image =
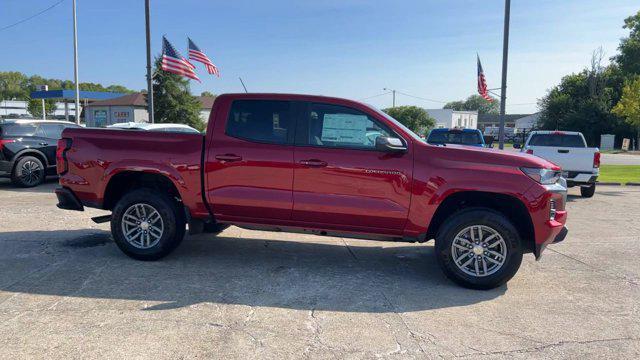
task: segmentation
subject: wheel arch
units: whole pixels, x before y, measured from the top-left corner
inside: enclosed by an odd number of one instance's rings
[[[45,154],[38,150],[34,149],[24,149],[15,154],[12,161],[12,173],[15,169],[15,167],[20,158],[27,156],[32,156],[38,158],[42,163],[45,168],[46,169],[49,165],[49,163]]]
[[[126,193],[136,189],[147,188],[159,191],[169,195],[179,201],[183,201],[177,186],[168,176],[159,173],[138,171],[122,171],[110,177],[105,189],[103,197],[102,208],[106,210],[112,210],[115,205]]]
[[[434,238],[440,228],[446,221],[451,216],[461,210],[473,207],[487,208],[499,212],[510,220],[516,228],[523,242],[525,252],[534,252],[535,246],[535,232],[531,217],[525,205],[521,200],[514,196],[499,193],[476,191],[461,191],[450,194],[441,202],[433,216],[428,228],[426,238],[430,239]]]

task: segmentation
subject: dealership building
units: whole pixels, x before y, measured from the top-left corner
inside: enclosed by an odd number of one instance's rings
[[[85,110],[85,119],[87,127],[104,127],[112,124],[130,122],[149,122],[145,93],[134,93],[111,99],[100,101],[96,101],[86,105]],[[209,116],[215,97],[202,97],[197,97],[201,104],[200,117],[204,124],[208,122]]]

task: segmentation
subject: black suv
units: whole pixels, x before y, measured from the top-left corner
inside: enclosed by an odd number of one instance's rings
[[[62,131],[68,127],[80,127],[74,123],[63,121],[33,120],[0,120],[0,177],[10,177],[16,186],[31,187],[41,184],[45,179],[46,175],[54,175],[56,170],[56,152],[57,140],[61,138]]]

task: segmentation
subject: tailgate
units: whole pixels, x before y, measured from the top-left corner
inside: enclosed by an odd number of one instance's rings
[[[558,147],[533,146],[528,147],[533,151],[533,155],[546,159],[560,166],[565,171],[593,172],[594,153],[597,152],[595,148]]]

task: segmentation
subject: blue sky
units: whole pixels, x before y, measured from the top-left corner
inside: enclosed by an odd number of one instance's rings
[[[465,1],[426,0],[400,1],[331,0],[325,1],[183,1],[152,0],[153,53],[159,54],[163,33],[181,52],[186,53],[186,37],[190,36],[218,65],[223,76],[219,79],[208,75],[201,66],[198,70],[203,84],[192,82],[192,91],[197,94],[205,90],[218,93],[243,91],[237,77],[244,79],[249,91],[310,93],[360,99],[380,107],[391,106],[391,95],[368,98],[384,92],[385,87],[420,97],[443,101],[462,99],[475,92],[475,53],[480,53],[489,88],[500,87],[503,8],[503,0]],[[640,10],[638,1],[615,0],[512,1],[507,113],[535,112],[535,102],[564,75],[579,71],[589,63],[591,52],[601,45],[607,58],[615,53],[620,38],[627,35],[621,27],[624,18]],[[80,81],[121,84],[133,89],[145,88],[144,0],[78,0]],[[52,10],[32,20],[0,32],[0,71],[12,70],[54,78],[73,79],[71,0],[66,0]],[[53,4],[57,0],[3,0],[0,27],[29,16]],[[441,108],[442,103],[421,100],[398,94],[397,104]]]

